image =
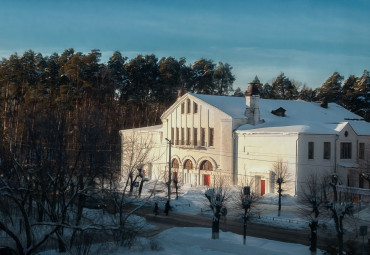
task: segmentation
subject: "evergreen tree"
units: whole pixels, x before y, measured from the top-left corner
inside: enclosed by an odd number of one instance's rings
[[[238,97],[243,97],[244,95],[245,94],[241,91],[240,87],[239,87],[235,89],[233,96]]]
[[[166,58],[162,58],[159,62],[159,69],[160,77],[161,89],[158,93],[157,97],[163,102],[165,102],[167,106],[176,99],[177,92],[181,85],[180,82],[180,70],[181,66],[179,62],[171,56]]]
[[[353,75],[350,75],[347,80],[343,83],[343,85],[341,89],[342,99],[341,104],[346,108],[352,111],[355,111],[356,106],[355,101],[354,85],[355,85],[358,78]]]
[[[205,94],[213,94],[215,90],[214,81],[213,82],[215,64],[214,64],[212,60],[207,60],[203,58],[201,58],[201,59],[194,62],[191,66],[191,75],[190,86],[186,88],[189,91],[194,93]]]
[[[277,99],[286,99],[290,100],[296,98],[298,94],[297,89],[292,83],[284,74],[285,73],[281,73],[273,82],[272,87],[273,93],[273,97]]]
[[[340,102],[342,97],[341,92],[341,88],[342,84],[341,83],[343,79],[343,75],[342,77],[338,72],[334,72],[328,79],[325,83],[323,83],[319,91],[319,92],[318,96],[320,100],[322,100],[326,102]]]
[[[273,98],[273,90],[272,86],[268,83],[265,83],[263,86],[261,92],[260,90],[260,94],[261,98],[270,99],[268,98]]]
[[[314,101],[315,99],[315,93],[313,89],[308,87],[309,86],[304,85],[303,86],[299,94],[299,99],[310,102],[310,101]]]
[[[107,66],[109,74],[109,80],[110,86],[115,96],[122,99],[127,100],[128,95],[128,91],[124,90],[125,86],[124,85],[127,78],[126,70],[125,67],[125,63],[127,59],[127,57],[123,57],[121,53],[119,51],[115,51],[112,56],[109,60],[107,64]]]
[[[222,62],[219,62],[214,71],[214,75],[213,79],[215,84],[215,87],[214,94],[219,95],[228,95],[233,89],[232,85],[235,80],[235,78],[232,74],[231,69],[232,71],[232,67],[228,64],[227,63],[223,64]]]
[[[359,114],[364,117],[366,121],[370,121],[370,75],[369,71],[365,70],[364,69],[363,75],[358,79],[354,85],[355,103],[356,107],[355,111]]]

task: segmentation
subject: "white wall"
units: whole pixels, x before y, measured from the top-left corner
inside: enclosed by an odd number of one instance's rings
[[[296,176],[296,142],[298,137],[297,134],[288,134],[284,135],[280,134],[250,134],[240,132],[236,133],[237,146],[236,156],[237,158],[235,167],[237,172],[238,184],[244,185],[246,178],[260,178],[265,181],[266,187],[265,193],[275,193],[275,180],[272,174],[273,164],[280,159],[287,164],[290,176],[286,186],[290,187],[287,192],[293,195],[295,192],[294,187]],[[291,182],[291,186],[287,184]]]

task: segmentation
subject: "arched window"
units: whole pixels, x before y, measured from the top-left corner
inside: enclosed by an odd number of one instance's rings
[[[188,159],[189,160],[186,160],[184,164],[184,168],[188,170],[193,169],[193,165],[192,161]]]
[[[213,170],[213,167],[210,161],[206,160],[202,162],[200,166],[200,170]]]
[[[179,163],[177,159],[173,159],[172,162],[171,168],[175,168],[178,169],[179,167]]]

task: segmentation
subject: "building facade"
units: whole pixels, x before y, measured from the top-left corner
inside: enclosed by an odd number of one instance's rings
[[[141,137],[151,141],[152,148],[146,161],[142,161],[147,177],[151,179],[166,178],[170,161],[172,176],[183,184],[211,186],[222,179],[225,184],[242,185],[253,182],[253,188],[260,194],[276,192],[276,172],[273,165],[277,162],[282,162],[288,170],[289,174],[287,178],[288,193],[295,195],[302,189],[310,175],[324,176],[333,174],[338,175],[341,184],[352,187],[368,189],[370,184],[360,176],[365,171],[369,171],[370,149],[370,125],[359,117],[336,104],[330,103],[324,109],[319,103],[299,101],[260,99],[255,83],[251,83],[245,97],[203,95],[188,93],[180,97],[161,117],[162,125],[137,129],[121,130],[122,145],[126,144],[129,137]],[[122,153],[122,170],[124,173],[125,157]],[[169,148],[171,142],[171,155]],[[128,150],[123,146],[123,151]]]

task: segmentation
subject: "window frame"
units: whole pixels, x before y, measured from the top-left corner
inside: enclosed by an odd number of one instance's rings
[[[195,102],[193,102],[193,112],[194,114],[198,113],[198,104]]]
[[[200,134],[201,132],[200,137],[201,135],[200,139],[201,138],[200,146],[206,146],[206,139],[205,132],[205,128],[200,128],[201,131]]]
[[[308,159],[314,159],[314,142],[308,142]]]
[[[214,128],[209,128],[209,143],[208,143],[210,147],[213,146],[214,146]]]
[[[324,142],[323,147],[323,159],[330,159],[331,157],[331,142]]]
[[[350,142],[341,142],[340,145],[340,159],[352,159],[352,143]]]
[[[359,143],[358,154],[358,159],[363,159],[361,160],[365,159],[365,143]]]

